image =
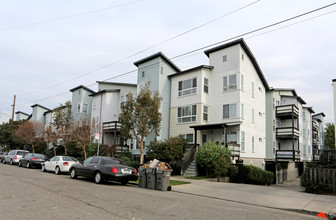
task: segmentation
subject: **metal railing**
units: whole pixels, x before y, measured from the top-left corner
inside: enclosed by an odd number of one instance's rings
[[[195,154],[197,149],[197,145],[193,145],[185,154],[183,158],[182,158],[181,175],[184,175],[185,172],[193,161],[194,159]]]
[[[300,151],[296,150],[277,150],[276,153],[276,159],[292,159],[299,160],[300,158]]]
[[[240,146],[241,145],[237,144],[228,143],[228,147],[231,151],[231,156],[234,157],[240,157]]]

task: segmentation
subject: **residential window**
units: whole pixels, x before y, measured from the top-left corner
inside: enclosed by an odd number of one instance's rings
[[[77,112],[80,113],[81,111],[81,104],[78,104],[77,107]]]
[[[207,78],[204,78],[204,92],[208,93],[209,89],[209,83]]]
[[[241,103],[241,118],[244,118],[244,105],[245,104]]]
[[[245,150],[245,132],[241,131],[241,151],[244,152]]]
[[[202,144],[207,143],[207,135],[206,134],[202,134]]]
[[[275,99],[273,97],[273,111],[275,108]]]
[[[192,106],[179,107],[178,110],[178,123],[193,122],[197,121],[196,120],[196,105],[190,105]]]
[[[307,130],[303,129],[303,138],[306,138],[306,131]]]
[[[231,75],[225,76],[223,78],[223,91],[227,91],[237,89],[237,79],[236,81],[237,75],[235,74]]]
[[[125,96],[123,95],[121,95],[120,102],[120,107],[121,109],[125,101]]]
[[[178,86],[178,96],[182,96],[187,95],[194,94],[196,93],[197,83],[197,78],[192,78],[194,79],[183,80],[185,81],[179,81]]]
[[[84,103],[83,104],[83,113],[88,113],[88,104]]]
[[[254,82],[252,82],[252,88],[251,86],[252,91],[251,91],[253,99],[254,97]]]
[[[254,140],[254,136],[252,136],[252,153],[256,152],[255,151]]]
[[[208,106],[205,106],[204,104],[203,109],[203,119],[204,121],[208,121]]]
[[[222,58],[223,62],[227,62],[227,55],[224,55]]]
[[[162,65],[161,67],[161,71],[160,72],[162,76],[163,73],[163,69],[164,69]]]
[[[230,104],[226,105],[223,105],[223,118],[233,118],[237,117],[237,104]]]
[[[254,109],[252,109],[252,123],[256,122],[254,120]]]
[[[241,75],[241,89],[244,90],[244,75]]]
[[[241,57],[242,59],[244,62],[244,55],[243,53]]]
[[[185,138],[188,144],[193,144],[194,143],[193,134],[191,133],[192,134],[187,134],[186,133]]]
[[[228,131],[227,138],[227,142],[230,143],[237,144],[237,132],[235,131],[230,131],[229,133]]]
[[[276,128],[275,121],[276,120],[273,120],[273,130],[274,132]]]
[[[280,105],[280,101],[278,99],[276,102],[276,106],[279,106]]]
[[[306,156],[307,152],[306,151],[306,145],[303,145],[303,156]]]
[[[142,77],[145,77],[145,71],[142,71]]]
[[[307,120],[306,119],[306,112],[303,112],[302,115],[303,121]]]

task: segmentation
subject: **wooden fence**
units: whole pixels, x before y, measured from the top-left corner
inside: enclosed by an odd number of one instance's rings
[[[336,193],[336,169],[324,168],[306,168],[305,171],[306,182],[313,182],[327,185],[332,186],[333,192],[334,193]]]

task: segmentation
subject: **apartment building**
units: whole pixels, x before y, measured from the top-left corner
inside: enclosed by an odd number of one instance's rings
[[[15,118],[16,122],[17,121],[28,119],[30,115],[21,111],[16,111],[18,112],[15,112],[16,117]]]
[[[94,91],[82,85],[81,85],[69,90],[72,92],[72,99],[71,101],[72,107],[71,111],[73,115],[72,116],[74,121],[83,120],[90,120],[91,116],[92,103],[92,99],[91,94],[95,93]]]

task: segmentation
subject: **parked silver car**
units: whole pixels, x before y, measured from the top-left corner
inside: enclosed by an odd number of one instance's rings
[[[19,160],[27,154],[29,153],[29,151],[23,150],[13,150],[11,151],[4,157],[3,164],[8,163],[11,165],[16,164],[18,164]]]

